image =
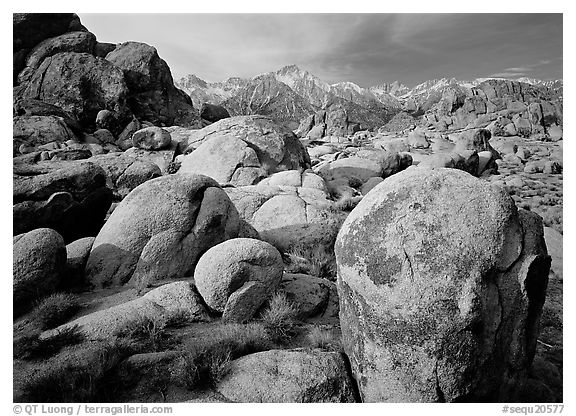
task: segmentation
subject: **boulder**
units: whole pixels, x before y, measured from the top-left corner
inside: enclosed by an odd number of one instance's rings
[[[289,170],[287,171],[277,172],[259,182],[257,186],[288,186],[308,188],[317,189],[327,193],[326,183],[322,177],[308,170],[303,172],[296,170]]]
[[[209,249],[198,261],[194,274],[194,279],[199,292],[207,305],[212,309],[218,312],[224,312],[228,301],[232,294],[240,290],[249,282],[256,282],[260,288],[246,289],[242,290],[245,297],[258,292],[262,294],[256,297],[260,300],[251,308],[253,315],[266,299],[273,294],[281,280],[283,268],[282,258],[278,250],[268,243],[256,239],[240,238],[228,240]],[[252,316],[248,316],[245,320],[249,320]]]
[[[310,129],[311,130],[307,133],[306,137],[314,141],[315,140],[319,140],[323,138],[326,130],[326,125],[324,124],[319,124],[321,125],[317,125]]]
[[[54,116],[64,122],[68,128],[70,128],[74,134],[81,135],[81,131],[82,129],[77,119],[72,116],[72,115],[56,105],[51,104],[35,99],[19,99],[13,103],[13,113],[17,116]]]
[[[203,103],[200,112],[200,117],[203,119],[213,123],[225,118],[229,118],[230,116],[229,112],[222,106],[208,103]]]
[[[532,132],[532,125],[529,120],[526,119],[522,117],[517,117],[513,119],[513,121],[517,134],[523,137],[529,137]]]
[[[36,99],[58,106],[78,119],[82,126],[89,128],[93,127],[98,113],[103,109],[107,109],[117,114],[120,120],[126,120],[130,115],[130,111],[126,104],[128,89],[122,70],[105,60],[86,53],[64,52],[46,58],[33,74],[21,93],[21,98]]]
[[[228,374],[216,387],[217,391],[233,402],[250,403],[348,403],[356,401],[353,384],[348,372],[346,362],[342,354],[334,352],[324,352],[320,350],[270,350],[245,356],[231,362]]]
[[[551,270],[556,277],[563,279],[563,235],[554,229],[549,227],[544,227],[544,236],[548,252],[552,259]]]
[[[32,163],[15,163],[13,169],[13,204],[14,234],[26,232],[36,228],[52,228],[62,235],[67,243],[82,237],[96,235],[101,227],[108,209],[112,201],[112,192],[106,186],[106,173],[96,164],[83,160],[61,162],[51,161]]]
[[[159,127],[146,127],[135,132],[132,136],[132,140],[134,147],[145,150],[159,150],[167,148],[171,142],[171,136],[169,132]]]
[[[170,171],[171,165],[175,160],[178,153],[178,143],[172,142],[169,147],[162,150],[145,150],[134,147],[127,149],[123,154],[127,156],[138,160],[148,164],[155,164],[160,170],[161,174],[173,173],[175,172]]]
[[[25,153],[29,153],[38,149],[38,146],[53,142],[61,144],[69,140],[76,140],[76,136],[66,124],[62,118],[51,115],[46,116],[33,115],[29,116],[19,116],[13,118],[13,156],[20,154],[22,149],[26,149]]]
[[[179,173],[196,173],[212,177],[221,184],[231,183],[236,186],[252,185],[264,178],[278,171],[298,169],[307,169],[310,165],[310,160],[306,150],[293,133],[285,128],[275,124],[271,119],[263,116],[238,116],[221,120],[196,132],[195,136],[189,140],[188,152],[192,150],[192,142],[198,147],[184,158]]]
[[[66,289],[80,287],[83,285],[85,276],[84,272],[88,257],[94,241],[96,237],[85,237],[74,241],[66,245],[66,252],[67,256],[66,265],[66,277],[62,284]]]
[[[384,180],[380,177],[374,177],[372,178],[371,178],[362,185],[361,190],[362,195],[366,195],[366,194]]]
[[[29,81],[33,74],[46,58],[50,57],[58,53],[65,52],[87,53],[92,54],[96,43],[96,38],[94,34],[86,31],[75,31],[66,33],[56,37],[47,39],[35,46],[27,56],[26,61],[26,66],[22,72],[18,75],[18,83],[24,83]]]
[[[15,239],[13,246],[13,305],[14,317],[18,316],[30,308],[33,302],[54,293],[64,275],[66,266],[66,249],[63,238],[54,230],[47,228],[40,228],[24,234]]]
[[[462,153],[465,151],[472,150],[477,152],[486,151],[491,151],[494,155],[495,160],[500,158],[500,156],[496,150],[490,145],[489,141],[491,137],[490,131],[485,129],[474,129],[465,131],[460,135],[458,137],[453,151],[457,153]]]
[[[140,297],[124,303],[90,313],[58,327],[53,330],[46,331],[40,335],[42,339],[48,339],[69,328],[77,327],[80,333],[90,340],[107,339],[121,334],[134,324],[146,320],[161,325],[175,318],[181,320],[183,316],[190,322],[205,321],[209,320],[207,313],[194,289],[194,285],[190,282],[183,281],[166,284],[152,290]]]
[[[327,181],[336,180],[342,178],[346,178],[352,187],[356,187],[360,186],[367,182],[370,178],[378,177],[385,178],[404,169],[410,165],[412,160],[408,160],[398,153],[379,150],[359,150],[355,156],[340,159],[330,162],[328,166],[318,171],[321,176]]]
[[[116,142],[116,145],[122,150],[126,150],[133,147],[132,137],[134,133],[142,128],[142,125],[138,119],[133,118],[123,129],[120,133]]]
[[[259,282],[255,281],[248,281],[230,295],[223,310],[222,317],[222,322],[241,323],[245,323],[251,320],[263,304],[270,298],[271,292],[266,286]]]
[[[105,129],[98,129],[92,133],[92,135],[99,143],[104,144],[110,143],[111,144],[115,143],[116,140],[113,135],[109,130]]]
[[[430,169],[417,168],[404,171],[389,178],[371,191],[350,214],[340,230],[335,247],[338,272],[338,286],[343,344],[364,402],[513,401],[516,389],[526,377],[535,351],[539,320],[545,296],[550,259],[544,243],[541,217],[526,211],[518,212],[511,197],[501,188],[454,169]]]
[[[134,189],[118,205],[97,236],[91,251],[86,268],[87,279],[95,287],[123,285],[129,281],[139,287],[145,287],[156,281],[190,275],[202,253],[213,246],[238,235],[239,223],[238,213],[224,191],[211,179],[205,176],[188,174],[184,175],[167,175],[147,181]]]
[[[311,159],[315,159],[325,155],[332,154],[337,152],[337,149],[329,145],[321,145],[316,147],[308,148],[307,150]]]
[[[330,295],[330,281],[317,277],[304,274],[298,274],[284,273],[280,286],[280,291],[285,293],[287,298],[295,307],[297,311],[297,315],[299,319],[304,319],[321,314],[326,308]]]
[[[337,209],[333,201],[329,200],[326,193],[317,189],[282,186],[247,186],[235,188],[225,188],[226,192],[236,207],[242,219],[252,226],[259,233],[260,237],[282,251],[288,251],[294,246],[314,247],[318,245],[331,248],[341,223],[347,214]]]
[[[480,171],[480,160],[479,155],[476,151],[470,150],[463,150],[462,153],[453,152],[449,153],[439,153],[426,156],[422,160],[418,165],[419,168],[424,168],[428,169],[433,168],[447,168],[460,169],[473,175],[478,176]],[[484,168],[486,168],[488,161],[483,160]]]
[[[97,165],[103,169],[106,173],[106,181],[107,187],[113,191],[116,200],[120,200],[127,196],[134,188],[151,179],[157,178],[162,175],[160,169],[156,164],[138,159],[123,153],[117,152],[115,153],[108,153],[94,156],[87,160]]]
[[[175,87],[170,69],[164,60],[160,58],[155,48],[144,43],[134,42],[126,42],[119,45],[106,56],[107,60],[124,73],[129,92],[127,96],[128,103],[133,113],[138,119],[148,121],[157,126],[177,125],[191,125],[196,124],[198,116],[192,105],[190,97]]]
[[[563,134],[562,127],[555,125],[554,126],[550,126],[547,130],[548,136],[551,141],[555,142],[563,139]]]
[[[81,24],[78,16],[73,13],[13,13],[13,50],[16,51],[23,49],[30,49],[42,41],[71,31],[87,30]]]
[[[406,140],[407,144],[412,148],[417,149],[426,149],[430,147],[430,144],[427,139],[425,133],[422,129],[417,127],[416,129],[412,131],[408,134],[408,138]]]

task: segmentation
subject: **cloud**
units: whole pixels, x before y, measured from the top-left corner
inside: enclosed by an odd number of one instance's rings
[[[295,63],[329,83],[351,81],[365,87],[396,80],[412,85],[434,78],[449,77],[472,79],[492,73],[551,78],[562,78],[562,61],[555,57],[562,56],[562,15],[530,14],[379,14],[255,14],[80,14],[83,24],[103,42],[141,41],[155,46],[161,57],[167,61],[175,78],[191,73],[208,80],[219,81],[233,76],[250,77]]]
[[[503,71],[512,72],[528,72],[533,70],[529,67],[527,66],[525,67],[513,67],[507,68]]]
[[[501,73],[496,73],[489,75],[489,77],[502,78],[511,78],[523,76],[527,75],[526,73],[522,72],[499,72]]]

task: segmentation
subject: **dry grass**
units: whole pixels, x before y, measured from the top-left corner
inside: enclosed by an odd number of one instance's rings
[[[263,324],[259,323],[251,323],[246,325],[236,324],[226,324],[215,328],[210,339],[203,337],[196,338],[193,344],[189,345],[184,356],[185,362],[185,384],[188,389],[194,390],[213,387],[228,373],[230,361],[248,354],[268,350],[276,347],[272,337]]]
[[[285,271],[289,273],[302,273],[326,279],[332,281],[336,281],[336,261],[333,249],[322,246],[307,247],[297,246],[288,253],[290,257],[290,263],[285,266]]]
[[[82,342],[84,338],[76,325],[59,331],[56,335],[45,339],[40,339],[40,331],[20,335],[15,337],[13,341],[13,358],[18,359],[27,360],[46,359],[58,353],[65,347],[78,344]]]
[[[262,313],[260,319],[264,326],[269,332],[276,342],[286,342],[293,334],[294,329],[297,322],[298,309],[289,301],[284,293],[280,292],[274,295],[270,300],[267,307]]]
[[[61,293],[56,293],[40,301],[33,311],[33,315],[40,329],[49,329],[54,328],[66,322],[79,311],[80,305],[77,296],[71,294]]]
[[[339,339],[335,337],[332,331],[321,328],[316,326],[310,329],[306,337],[310,347],[315,348],[319,348],[330,351],[339,351],[342,349],[341,344]]]
[[[15,390],[14,401],[21,402],[98,402],[103,401],[101,395],[107,382],[107,377],[112,369],[123,359],[133,352],[124,344],[115,339],[111,341],[90,342],[68,348],[38,365],[32,367],[15,379]]]
[[[173,336],[167,332],[167,325],[168,321],[162,317],[157,317],[141,316],[129,322],[125,327],[116,332],[115,335],[120,338],[123,338],[131,342],[135,349],[141,352],[155,352],[167,350],[175,346],[176,342]]]

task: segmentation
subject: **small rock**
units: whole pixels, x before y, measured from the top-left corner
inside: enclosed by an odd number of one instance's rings
[[[160,150],[169,146],[171,142],[171,136],[169,132],[159,127],[146,127],[135,132],[132,136],[133,145],[138,148],[146,150]]]

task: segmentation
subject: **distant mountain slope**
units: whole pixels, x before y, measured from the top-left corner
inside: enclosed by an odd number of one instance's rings
[[[311,103],[299,95],[293,90],[285,84],[277,80],[273,74],[270,73],[258,76],[249,81],[242,87],[237,90],[235,94],[221,103],[226,108],[234,115],[248,115],[257,114],[269,116],[275,120],[294,129],[298,126],[299,120],[318,110]]]
[[[203,102],[223,105],[233,114],[261,114],[269,116],[277,121],[295,128],[301,120],[320,110],[329,110],[333,108],[345,109],[349,122],[359,123],[362,129],[374,129],[386,124],[394,115],[403,110],[417,117],[429,113],[447,115],[454,112],[472,100],[474,95],[478,93],[480,85],[491,80],[498,85],[504,85],[513,92],[512,83],[526,85],[523,89],[529,96],[550,101],[562,99],[563,87],[563,80],[546,81],[529,78],[521,78],[516,81],[490,78],[480,78],[472,80],[458,80],[454,78],[445,78],[429,80],[410,88],[400,82],[384,83],[368,88],[364,88],[352,82],[343,82],[328,84],[313,74],[294,65],[290,65],[273,72],[262,74],[251,79],[231,78],[223,82],[207,82],[194,75],[188,75],[175,83],[190,96],[195,107],[200,108]],[[523,97],[515,97],[514,100],[523,101]]]

